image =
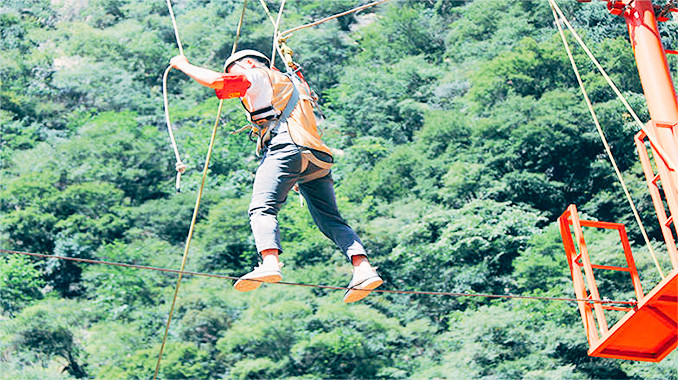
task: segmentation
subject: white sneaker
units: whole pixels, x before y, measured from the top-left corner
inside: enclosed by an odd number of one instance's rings
[[[377,273],[375,268],[369,271],[362,271],[358,274],[354,271],[352,279],[348,286],[349,289],[347,290],[343,299],[343,303],[350,303],[358,301],[366,297],[373,290],[382,285],[383,281],[381,277]]]
[[[280,262],[278,268],[271,266],[264,266],[260,264],[252,271],[239,278],[234,285],[235,289],[242,292],[248,292],[256,289],[263,283],[275,283],[282,280],[282,276],[281,269],[284,265]]]

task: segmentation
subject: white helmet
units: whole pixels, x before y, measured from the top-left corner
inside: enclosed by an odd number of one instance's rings
[[[232,55],[226,60],[225,67],[225,72],[236,62],[247,57],[251,57],[264,62],[267,66],[270,65],[270,61],[268,57],[261,53],[255,50],[248,49],[242,50],[237,52]]]

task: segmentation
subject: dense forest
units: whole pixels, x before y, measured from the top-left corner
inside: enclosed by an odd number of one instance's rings
[[[333,173],[340,210],[362,238],[385,281],[384,289],[571,297],[575,296],[556,219],[570,203],[576,204],[585,218],[626,223],[644,288],[649,290],[660,280],[586,108],[546,0],[521,1],[392,0],[385,4],[294,33],[288,42],[328,117],[320,127],[337,160]],[[214,93],[173,70],[168,83],[170,112],[180,150],[187,166],[181,194],[174,191],[174,156],[167,136],[162,97],[162,74],[178,50],[165,0],[2,0],[0,14],[0,249],[179,269],[218,103]],[[676,351],[658,364],[591,357],[576,302],[377,293],[356,304],[343,305],[340,291],[268,284],[252,293],[237,293],[229,280],[186,275],[182,282],[159,377],[165,379],[325,378],[392,379],[410,378],[489,379],[678,379]],[[174,274],[0,253],[0,379],[147,379],[152,378],[177,280]],[[246,213],[257,159],[247,135],[229,133],[247,123],[239,101],[226,100],[186,270],[237,276],[247,272],[258,261]],[[280,214],[285,282],[347,286],[352,270],[337,248],[318,231],[306,209],[293,194]],[[663,242],[632,139],[638,127],[579,48],[574,53],[612,149],[659,254]],[[603,2],[560,1],[562,8],[644,121],[649,118],[623,19],[609,14]],[[219,70],[230,53],[242,5],[240,0],[175,0],[174,10],[186,56],[195,64]],[[280,27],[287,29],[363,4],[356,0],[289,0]],[[273,29],[259,2],[249,1],[239,46],[270,53]],[[591,250],[601,262],[613,265],[623,262],[619,239],[600,231],[589,231]],[[628,276],[609,275],[598,279],[611,300],[634,297]],[[678,49],[678,17],[660,25],[666,48]],[[671,73],[678,77],[678,58],[670,56]],[[276,12],[281,2],[268,0],[269,9]]]

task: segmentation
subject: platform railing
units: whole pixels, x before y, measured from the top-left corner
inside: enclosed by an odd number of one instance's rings
[[[604,270],[620,271],[629,273],[637,300],[643,299],[644,294],[632,254],[624,224],[585,220],[580,219],[575,205],[570,205],[558,220],[577,298],[593,300],[590,302],[578,301],[579,308],[586,331],[590,346],[595,346],[610,331],[604,310],[629,311],[633,308],[608,306],[594,300],[601,300],[593,269]],[[627,265],[626,267],[593,264],[585,241],[583,227],[617,230],[619,234]]]
[[[654,148],[651,144],[646,144],[646,140],[649,140],[647,134],[642,130],[635,135],[635,142],[637,147],[641,162],[654,207],[655,207],[663,237],[665,241],[671,263],[674,269],[678,269],[678,249],[676,245],[676,236],[678,236],[678,223],[677,216],[673,215],[669,210],[678,210],[678,168],[673,168],[665,164],[660,167],[652,164],[648,150],[651,150],[654,154],[655,159],[662,160],[662,156]],[[666,123],[654,121],[648,122],[653,128],[646,128],[649,130],[653,130],[657,128],[667,128],[673,131],[676,127],[676,123]]]

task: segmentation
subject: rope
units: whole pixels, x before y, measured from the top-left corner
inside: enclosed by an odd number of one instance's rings
[[[277,32],[278,24],[271,14],[269,9],[264,0],[259,0],[269,20],[274,28],[273,47],[272,57],[271,64],[271,68],[273,68],[274,60],[276,51],[285,64],[286,62],[284,55],[280,48],[280,44],[279,41],[283,39],[279,37],[279,33]],[[286,66],[286,69],[289,70],[289,66]],[[278,34],[278,37],[275,35]]]
[[[631,196],[621,172],[617,164],[601,126],[598,118],[585,88],[584,84],[573,56],[570,47],[563,30],[557,13],[555,9],[555,0],[549,0],[554,18],[574,72],[578,82],[586,103],[606,152],[631,208],[652,259],[662,279],[666,278],[657,259],[657,258],[634,202]]]
[[[169,105],[167,91],[167,82],[169,73],[173,67],[168,66],[163,75],[163,95],[165,118],[169,136],[176,160],[175,167],[177,174],[175,182],[175,190],[180,193],[181,176],[187,167],[181,160],[177,145],[172,129],[169,112]],[[171,1],[167,0],[167,5],[172,23],[176,40],[180,55],[184,55],[176,21],[172,6]]]
[[[285,58],[283,53],[280,49],[280,42],[285,40],[294,32],[306,28],[318,25],[331,20],[374,6],[384,3],[389,0],[380,0],[339,13],[311,23],[302,25],[288,30],[282,33],[278,33],[279,24],[283,8],[285,4],[286,0],[283,0],[279,11],[277,21],[273,17],[267,5],[264,0],[259,0],[265,13],[274,27],[273,49],[271,56],[271,69],[274,65],[276,51],[283,61],[285,63]]]
[[[645,132],[653,147],[672,172],[678,170],[678,166],[673,162],[668,154],[662,149],[660,144],[654,139],[653,135],[645,126],[637,115],[621,92],[611,79],[602,66],[592,53],[588,47],[570,23],[554,0],[549,0],[549,1],[555,9],[576,40],[590,58],[604,78],[636,122],[644,133]]]
[[[248,0],[244,0],[243,8],[239,19],[236,31],[236,34],[232,48],[231,55],[233,55],[236,51],[240,36],[245,14],[247,3]],[[224,71],[226,70],[226,66],[224,63]]]
[[[286,1],[287,0],[282,0],[277,17],[277,19],[274,25],[273,43],[270,66],[272,68],[274,67],[275,59],[275,55],[276,51],[279,51],[278,35],[281,19]],[[281,58],[283,58],[282,55],[281,53]],[[284,58],[283,61],[284,64]]]
[[[224,101],[222,99],[219,103],[216,119],[212,132],[203,170],[201,184],[199,188],[187,238],[177,281],[169,314],[157,362],[153,379],[156,380],[158,374],[172,319],[185,266],[188,256],[190,246],[195,226],[209,167],[209,163],[211,158]],[[233,53],[237,47],[238,40],[241,30],[248,0],[244,0],[243,8],[237,28],[236,36],[232,49]],[[171,4],[168,0],[168,4],[171,10]]]
[[[444,296],[457,297],[476,297],[510,299],[521,299],[551,301],[584,302],[606,304],[620,304],[633,306],[637,305],[637,301],[624,301],[604,299],[603,300],[536,296],[531,296],[508,294],[469,293],[451,292],[429,291],[413,291],[382,289],[375,289],[371,292],[380,293],[418,295]],[[93,264],[97,264],[129,268],[144,270],[149,270],[170,273],[208,277],[221,279],[236,280],[240,277],[210,273],[179,270],[165,268],[97,260],[42,254],[0,249],[0,253],[25,255],[42,258],[47,258],[65,260]],[[346,287],[334,286],[318,284],[309,284],[290,282],[278,282],[271,285],[293,286],[324,289],[331,290],[340,290],[344,291],[350,289]]]
[[[273,26],[274,25],[275,27],[275,21],[272,15],[271,14],[269,9],[267,5],[264,0],[259,0],[261,5],[269,19]]]
[[[163,78],[163,99],[165,118],[168,132],[171,143],[175,156],[176,161],[175,166],[177,173],[175,184],[176,192],[180,192],[181,178],[181,174],[186,170],[186,165],[182,162],[175,138],[173,133],[173,129],[171,124],[169,112],[169,107],[167,87],[168,76],[170,71],[172,70],[172,66],[168,66],[164,73]]]
[[[633,212],[635,219],[638,224],[646,244],[654,262],[663,280],[665,276],[659,264],[656,256],[649,239],[634,202],[632,199],[622,174],[613,156],[608,142],[600,125],[599,120],[588,95],[582,79],[561,25],[560,21],[553,5],[551,5],[555,21],[569,58],[574,72],[578,82],[586,103],[606,152]],[[548,0],[552,4],[554,0]]]
[[[187,260],[190,244],[192,238],[200,204],[208,171],[209,164],[214,145],[218,124],[219,126],[219,118],[222,108],[223,100],[219,105],[217,121],[213,129],[210,141],[203,171],[201,184],[199,188],[195,206],[189,229],[181,264],[181,268],[179,274],[167,323],[165,332],[162,343],[154,377],[156,380],[159,369],[160,363],[166,342],[176,302],[184,268]]]
[[[281,34],[280,39],[286,39],[292,33],[299,30],[310,27],[315,26],[334,19],[374,6],[387,2],[389,0],[380,0],[351,9],[347,11],[330,16],[322,19],[287,30]]]
[[[184,55],[182,46],[178,31],[178,29],[175,16],[173,12],[172,3],[171,5],[171,0],[166,0],[167,4],[172,23],[175,34],[175,36],[177,43],[179,49],[180,55]]]

